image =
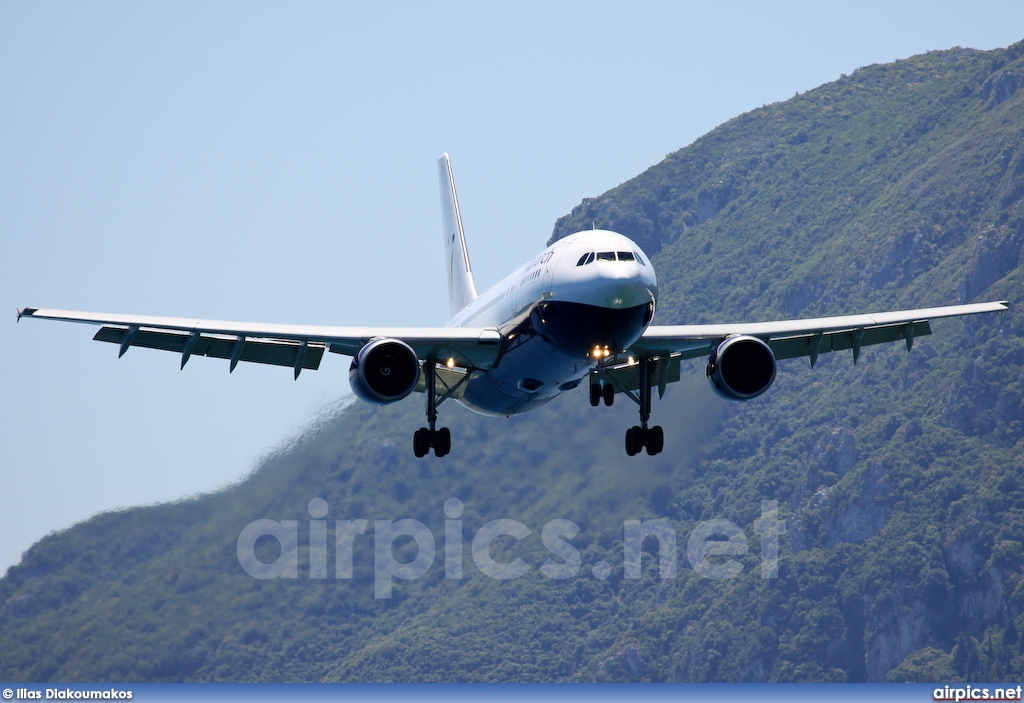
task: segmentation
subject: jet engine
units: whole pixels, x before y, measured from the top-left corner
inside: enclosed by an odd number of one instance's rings
[[[744,401],[757,397],[768,389],[775,379],[777,365],[773,352],[765,342],[753,336],[739,335],[728,337],[711,351],[706,370],[706,375],[716,393],[729,400]]]
[[[414,389],[419,379],[420,369],[419,359],[413,349],[403,341],[395,339],[381,338],[372,341],[361,348],[353,358],[349,372],[350,384],[353,391],[359,398],[371,404],[382,405],[398,401],[409,395]]]

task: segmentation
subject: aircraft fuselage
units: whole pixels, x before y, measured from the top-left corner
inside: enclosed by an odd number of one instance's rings
[[[557,241],[462,309],[450,322],[448,327],[495,327],[502,333],[502,350],[498,360],[489,370],[472,372],[460,403],[479,413],[506,416],[526,412],[577,386],[599,363],[605,350],[613,354],[632,345],[650,324],[657,300],[656,275],[646,255],[630,238],[607,230],[582,231]]]

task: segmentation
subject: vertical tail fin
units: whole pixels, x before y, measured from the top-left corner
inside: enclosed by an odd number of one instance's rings
[[[443,229],[448,276],[450,309],[453,317],[463,308],[478,297],[468,256],[455,187],[448,154],[444,153],[438,160]]]

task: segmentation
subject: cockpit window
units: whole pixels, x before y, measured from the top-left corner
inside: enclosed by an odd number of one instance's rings
[[[585,254],[581,256],[576,265],[577,266],[583,266],[591,263],[596,260],[599,261],[618,261],[622,262],[631,261],[637,261],[642,265],[647,266],[638,252],[632,251],[619,251],[617,252],[601,252]]]

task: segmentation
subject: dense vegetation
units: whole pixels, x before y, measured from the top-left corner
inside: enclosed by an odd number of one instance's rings
[[[706,388],[698,361],[655,408],[655,420],[668,429],[665,454],[626,458],[621,432],[636,420],[632,406],[591,409],[581,389],[526,417],[493,421],[445,404],[441,413],[459,441],[447,458],[414,460],[408,438],[421,421],[417,398],[381,410],[360,405],[334,410],[304,436],[266,458],[249,479],[225,491],[186,502],[105,514],[38,542],[0,583],[0,680],[484,681],[880,681],[1016,679],[1024,678],[1024,318],[1019,309],[1024,282],[1024,44],[990,52],[954,49],[864,69],[788,101],[743,114],[603,196],[585,201],[555,225],[554,238],[594,225],[632,235],[654,258],[662,294],[657,323],[752,320],[1007,299],[1018,305],[1005,315],[939,323],[907,353],[901,344],[865,350],[856,367],[848,355],[782,363],[774,389],[749,404],[727,405]],[[421,520],[434,534],[438,556],[422,578],[395,582],[391,599],[374,599],[374,520]],[[298,520],[298,579],[256,580],[241,569],[235,548],[241,529],[256,519]],[[742,528],[749,544],[735,579],[704,579],[688,566],[687,538],[703,520],[726,519]],[[500,537],[491,547],[499,562],[521,558],[534,568],[519,579],[500,581],[482,576],[470,556],[472,538],[486,522],[516,518],[533,530],[522,542]],[[663,518],[677,534],[678,572],[660,579],[658,541],[646,539],[641,578],[626,577],[623,521]],[[555,581],[539,571],[551,554],[541,542],[541,529],[555,518],[575,521],[582,568],[574,577]],[[777,501],[784,529],[777,578],[762,578],[762,500]],[[466,554],[462,579],[445,578],[445,504],[459,498]],[[328,578],[311,579],[310,500],[328,504]],[[368,519],[366,534],[355,538],[352,578],[335,578],[334,520]],[[395,557],[408,563],[418,551],[408,538],[396,540]],[[276,542],[264,539],[255,546],[264,562],[280,555]],[[594,576],[599,560],[611,566],[606,580]]]

